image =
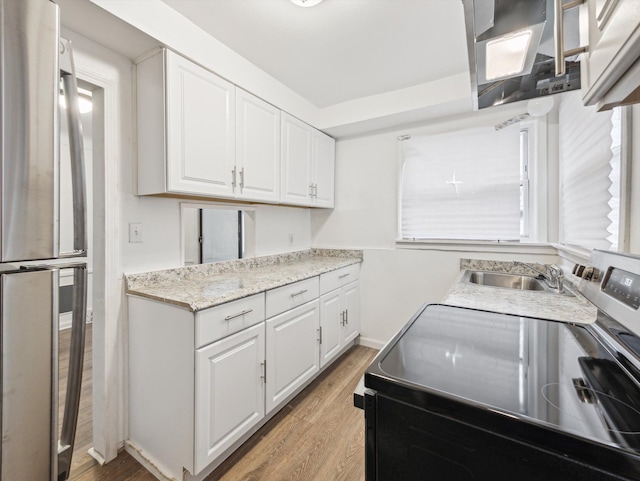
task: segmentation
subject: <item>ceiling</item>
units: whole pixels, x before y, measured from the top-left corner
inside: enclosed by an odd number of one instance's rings
[[[301,8],[286,0],[161,0],[166,4],[227,46],[318,107],[322,108],[353,100],[408,88],[469,71],[462,2],[458,0],[325,0],[315,7]]]

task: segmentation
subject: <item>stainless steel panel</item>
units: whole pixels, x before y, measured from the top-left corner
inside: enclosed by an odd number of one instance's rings
[[[1,422],[2,436],[2,448],[0,452],[0,481],[27,480],[53,480],[57,478],[57,458],[55,451],[57,432],[57,302],[58,270],[42,270],[18,272],[0,275],[0,337],[2,353],[1,358],[0,382],[2,386]]]
[[[2,141],[0,147],[0,224],[1,228],[0,258],[1,262],[53,258],[58,254],[58,102],[59,80],[58,56],[59,16],[57,4],[44,0],[0,0],[0,133]]]

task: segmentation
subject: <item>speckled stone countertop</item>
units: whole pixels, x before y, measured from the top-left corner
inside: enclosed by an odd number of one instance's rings
[[[171,269],[125,276],[127,294],[153,299],[182,307],[194,312],[312,277],[353,264],[362,262],[362,251],[349,250],[312,249],[284,254],[267,256]]]
[[[446,295],[443,302],[451,305],[492,311],[523,316],[577,323],[583,324],[592,323],[596,320],[597,311],[596,307],[584,298],[577,290],[577,284],[579,279],[571,274],[565,274],[564,287],[575,295],[566,296],[548,292],[519,290],[513,289],[480,285],[461,281],[466,270],[491,271],[496,272],[533,275],[538,274],[523,266],[515,266],[510,262],[490,261],[467,259],[461,259],[460,265],[461,271],[456,280]]]

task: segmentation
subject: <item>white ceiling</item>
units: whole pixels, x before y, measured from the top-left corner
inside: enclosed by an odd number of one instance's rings
[[[468,71],[462,0],[325,0],[316,7],[301,8],[286,0],[161,0],[169,6],[236,52],[315,105],[320,108],[356,99],[412,87]]]

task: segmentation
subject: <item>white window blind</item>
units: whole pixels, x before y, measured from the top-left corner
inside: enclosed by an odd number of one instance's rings
[[[597,112],[595,107],[584,107],[579,92],[573,92],[563,97],[559,110],[560,176],[560,214],[562,242],[566,244],[581,246],[586,248],[617,249],[620,160],[620,114],[618,110],[615,130],[612,111]]]
[[[518,240],[520,236],[520,131],[517,125],[497,131],[492,126],[436,135],[415,136],[402,142],[403,167],[402,178],[400,235],[404,239]]]

